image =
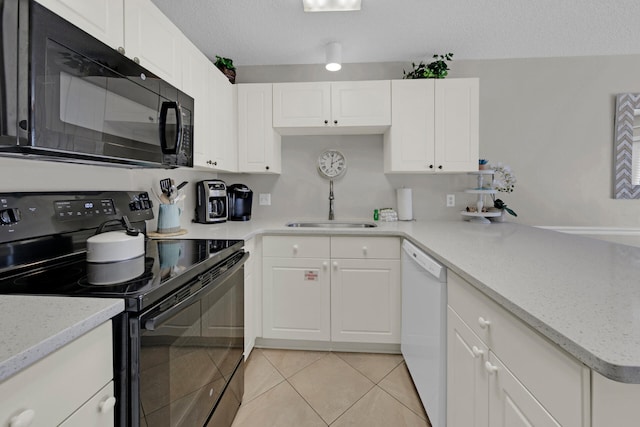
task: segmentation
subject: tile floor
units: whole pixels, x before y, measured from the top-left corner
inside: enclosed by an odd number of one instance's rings
[[[246,365],[244,399],[232,427],[307,427],[324,426],[339,427],[344,426],[389,427],[431,427],[401,355],[262,349],[254,349]]]

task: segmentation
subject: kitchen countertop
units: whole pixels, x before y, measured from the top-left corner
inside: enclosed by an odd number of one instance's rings
[[[113,317],[124,310],[124,301],[119,299],[26,296],[16,295],[0,295],[0,325],[2,333],[0,337],[0,382],[39,360]]]
[[[246,222],[230,222],[214,225],[190,224],[185,239],[195,235],[199,238],[248,239],[261,234],[358,235],[393,235],[407,238],[458,274],[510,312],[592,369],[615,381],[640,384],[640,248],[631,246],[512,223],[475,224],[463,221],[422,221],[387,223],[379,222],[379,227],[370,229],[317,229],[285,227],[286,220],[253,220]]]

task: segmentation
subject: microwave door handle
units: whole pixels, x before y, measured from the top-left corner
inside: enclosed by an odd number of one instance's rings
[[[181,109],[178,103],[170,101],[163,101],[161,108],[159,124],[161,148],[163,154],[177,154],[179,150],[182,139],[182,118]],[[169,148],[167,144],[167,115],[169,110],[175,110],[176,118],[176,125],[177,129],[174,148]]]

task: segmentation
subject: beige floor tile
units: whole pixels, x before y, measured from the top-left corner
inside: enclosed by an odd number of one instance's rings
[[[350,353],[346,352],[340,352],[335,354],[363,374],[372,381],[377,384],[379,382],[403,361],[402,355],[396,354]]]
[[[421,417],[427,420],[427,416],[418,395],[405,363],[403,362],[377,385]]]
[[[329,424],[367,393],[374,385],[371,381],[334,354],[328,354],[291,377],[289,381],[298,392],[315,410]]]
[[[349,426],[358,427],[387,427],[391,426],[396,427],[431,427],[427,420],[421,418],[377,386],[376,386],[331,425],[331,427],[345,427]]]
[[[259,349],[254,349],[246,366],[245,377],[245,388],[243,401],[247,402],[284,381],[284,378],[271,363],[267,360]]]
[[[288,378],[322,357],[326,356],[328,352],[316,351],[290,350],[262,349],[263,354],[276,368],[285,378]]]
[[[253,400],[242,404],[231,427],[326,427],[327,425],[318,415],[291,386],[288,382],[282,382]]]

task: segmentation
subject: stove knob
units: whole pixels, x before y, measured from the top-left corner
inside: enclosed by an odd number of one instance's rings
[[[5,209],[0,211],[0,224],[7,225],[13,224],[19,222],[21,219],[21,213],[19,209],[15,208]]]

